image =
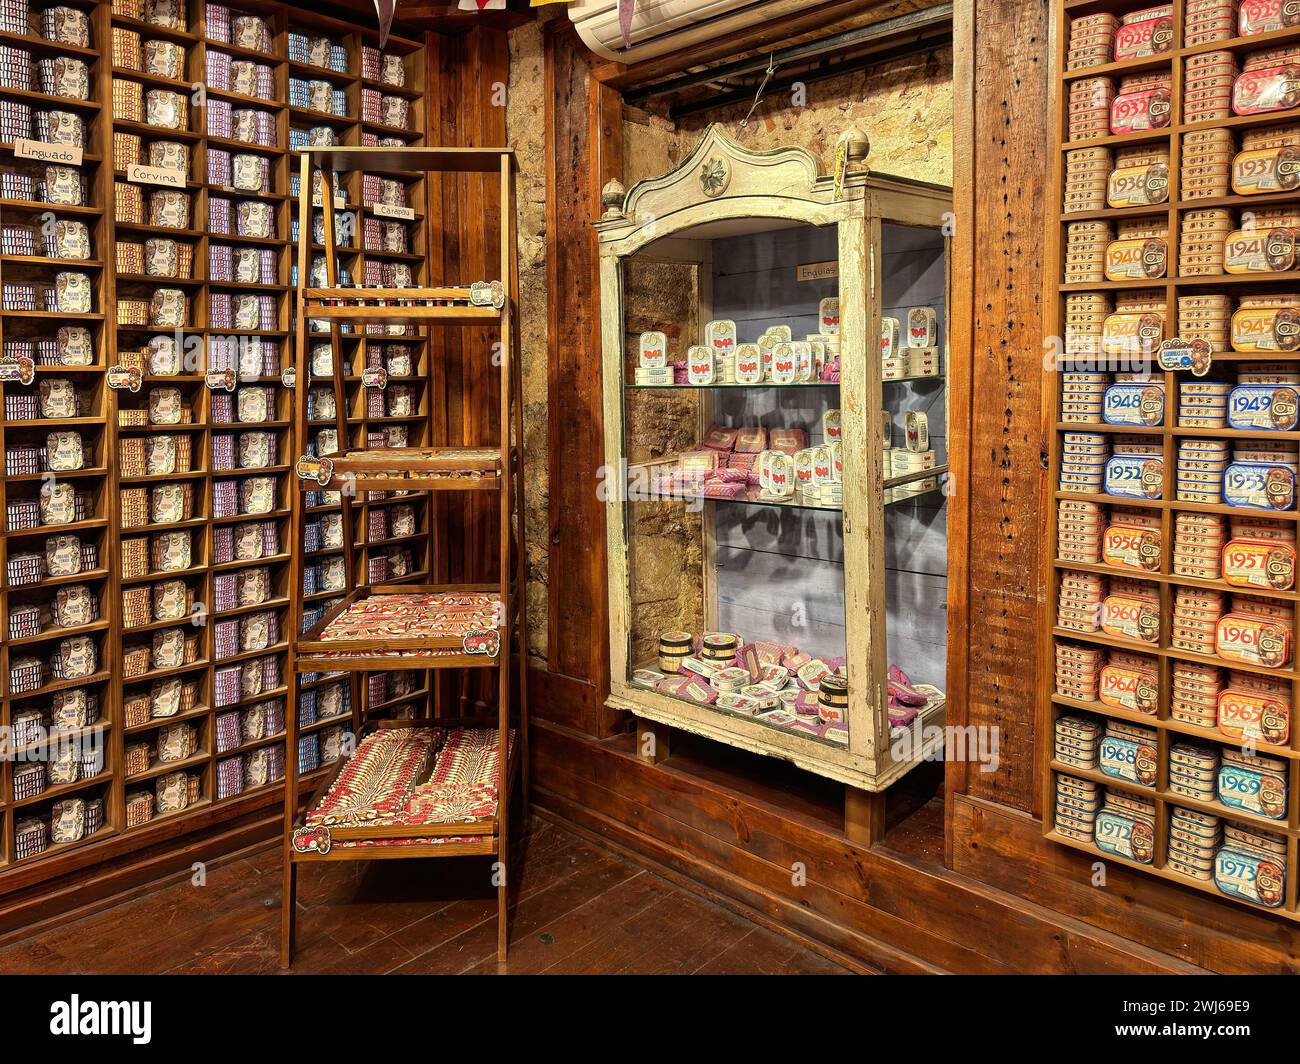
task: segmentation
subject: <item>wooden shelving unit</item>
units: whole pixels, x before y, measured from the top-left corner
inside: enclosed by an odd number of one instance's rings
[[[90,16],[90,48],[59,44],[40,37],[40,3],[33,3],[28,33],[0,33],[0,43],[42,57],[82,58],[90,67],[90,99],[82,101],[0,86],[0,100],[76,111],[87,125],[82,163],[87,195],[80,206],[52,206],[32,198],[0,198],[0,224],[36,222],[47,213],[88,224],[91,259],[68,263],[41,255],[0,257],[0,283],[51,279],[62,269],[86,273],[92,282],[93,309],[76,320],[93,334],[92,365],[36,367],[33,383],[5,382],[4,395],[34,394],[42,380],[70,379],[81,396],[80,417],[59,419],[60,428],[80,432],[86,444],[85,468],[59,476],[87,495],[84,518],[53,528],[2,528],[0,561],[43,546],[47,534],[75,534],[98,549],[95,569],[26,587],[0,583],[0,615],[7,621],[11,605],[50,599],[58,588],[85,583],[98,595],[98,620],[75,630],[50,629],[31,639],[7,640],[0,656],[4,677],[0,725],[29,708],[47,709],[54,692],[82,686],[97,695],[105,761],[101,773],[13,802],[12,761],[0,762],[0,891],[21,863],[23,883],[70,867],[52,858],[126,832],[147,840],[155,823],[200,814],[203,824],[274,803],[283,790],[283,762],[294,755],[284,720],[298,715],[289,680],[292,478],[292,375],[294,334],[291,175],[296,171],[291,131],[328,125],[340,143],[359,146],[380,136],[415,145],[423,138],[423,44],[394,35],[383,50],[405,69],[405,87],[362,76],[378,35],[343,21],[269,0],[220,5],[188,0],[184,29],[156,25],[134,0],[66,0]],[[413,395],[401,413],[368,412],[361,378],[368,358],[383,357],[384,345],[358,334],[342,345],[350,359],[347,429],[360,441],[373,428],[404,424],[417,442],[428,437],[427,340],[411,337]],[[104,798],[104,825],[91,836],[17,861],[13,823],[65,795]],[[50,680],[35,692],[10,692],[9,662],[77,634],[89,635],[98,645],[98,669],[83,681]],[[406,229],[401,251],[364,245],[366,211],[359,214],[355,270],[364,277],[367,261],[404,263],[419,272],[425,251],[422,174],[406,185],[416,209],[383,219]],[[173,770],[196,777],[188,806],[127,827],[127,797]],[[157,175],[135,171],[115,144],[115,134],[140,137],[143,165],[154,142],[183,144],[189,158],[183,186],[156,183]],[[365,521],[357,531],[363,550],[379,554],[400,544],[412,553],[411,580],[429,570],[428,502],[415,496],[413,530],[368,541]],[[193,753],[128,774],[125,751],[178,723],[194,729]],[[180,330],[138,323],[121,312],[124,300],[149,299],[157,288],[179,289],[187,303]],[[182,98],[183,130],[150,125],[146,111],[114,100],[114,83],[122,93],[175,92]],[[67,318],[38,309],[0,313],[0,339],[50,337]],[[341,89],[341,115],[319,114],[290,104],[290,81],[324,79]],[[128,670],[129,651],[179,630],[192,645],[182,660]],[[210,167],[210,151],[266,159],[267,185],[258,191]],[[174,239],[190,260],[178,270],[117,256],[121,244]],[[295,35],[333,39],[342,50],[341,70],[328,70],[290,59]],[[192,685],[174,715],[139,718],[139,698],[163,680]],[[407,129],[362,120],[362,89],[408,101]],[[225,107],[265,113],[269,144],[253,144],[214,124]],[[152,338],[176,341],[177,373],[126,373]],[[262,82],[249,94],[209,80],[222,58],[263,66]],[[266,47],[245,47],[222,27],[219,7],[267,21]],[[152,551],[161,536],[184,532],[190,538],[189,563],[167,572],[154,565]],[[154,389],[175,389],[186,412],[176,425],[129,413],[147,409]],[[151,191],[183,191],[189,216],[177,227],[149,214]],[[252,360],[257,341],[279,349],[255,372],[241,366],[232,392],[214,370],[242,352]],[[250,294],[268,302],[250,329],[215,314],[223,301]],[[188,454],[188,468],[138,466],[135,448],[165,448],[169,436]],[[185,50],[179,68],[146,70],[145,41],[168,42]],[[8,421],[0,422],[0,448],[46,435],[46,421]],[[264,258],[253,281],[213,267],[214,261],[250,249]],[[0,481],[0,501],[38,498],[44,481],[39,473]],[[172,487],[191,493],[184,515],[150,513],[153,494]],[[270,495],[266,512],[245,513],[238,486],[265,476]],[[264,203],[271,227],[262,237],[241,231],[239,205]],[[184,614],[154,612],[154,595],[185,587]],[[255,524],[275,530],[258,558],[238,548]],[[424,707],[427,690],[383,701],[381,715]],[[123,492],[144,492],[144,520],[127,517]],[[136,540],[146,543],[146,567],[124,561]],[[249,402],[240,421],[240,399],[263,388],[265,412]],[[115,46],[115,33],[137,35],[138,48]],[[236,720],[257,705],[269,710],[269,719]],[[308,726],[316,731],[348,720],[347,712]],[[350,194],[360,207],[363,181],[358,173]],[[379,511],[394,502],[374,498],[366,506]],[[132,215],[130,199],[139,195],[144,212]],[[250,442],[245,460],[238,453],[241,436]],[[13,144],[0,145],[8,163]]]
[[[297,324],[294,433],[297,475],[303,484],[293,503],[294,550],[299,549],[320,492],[337,492],[341,508],[343,590],[308,597],[301,578],[292,587],[291,703],[304,677],[344,675],[351,681],[350,725],[359,742],[323,779],[303,807],[303,792],[320,774],[290,763],[285,798],[284,885],[281,964],[290,966],[295,942],[297,870],[301,862],[492,855],[498,892],[498,958],[506,956],[511,804],[516,784],[526,812],[527,770],[521,424],[523,390],[514,366],[516,298],[515,159],[510,149],[452,149],[348,145],[303,149],[299,174]],[[323,199],[323,277],[309,266],[316,248],[306,225],[316,211],[312,189],[315,172],[328,187],[337,171],[345,198],[364,174],[405,181],[443,172],[477,173],[500,182],[500,278],[472,285],[430,288],[412,273],[397,283],[387,274],[378,286],[349,284],[341,271],[336,222],[341,209],[330,194]],[[500,374],[499,444],[476,447],[439,447],[427,439],[398,442],[349,432],[349,381],[327,362],[312,358],[316,330],[328,335],[332,351],[340,352],[347,325],[359,330],[363,366],[377,330],[488,323],[497,327]],[[459,585],[392,581],[371,567],[375,557],[359,544],[355,525],[377,509],[372,494],[424,490],[426,501],[455,492],[495,494],[499,521],[498,582]],[[446,669],[496,670],[497,712],[470,717],[444,712],[432,692],[434,671]],[[361,675],[416,671],[426,679],[406,695],[427,707],[413,719],[367,721],[357,687]],[[326,447],[309,414],[309,395],[325,386],[334,400],[333,446]],[[368,708],[376,718],[404,700],[385,695],[372,699]],[[431,381],[434,370],[426,342],[419,365]],[[288,721],[289,748],[298,749],[297,718]]]
[[[1186,371],[1167,371],[1156,365],[1156,378],[1164,387],[1164,419],[1149,428],[1062,421],[1060,372],[1048,372],[1050,475],[1045,583],[1048,591],[1040,643],[1045,675],[1053,675],[1056,646],[1064,643],[1140,654],[1155,663],[1158,703],[1153,715],[1069,697],[1049,685],[1043,690],[1038,715],[1044,834],[1057,843],[1287,920],[1300,920],[1297,891],[1300,832],[1300,665],[1295,652],[1277,669],[1179,649],[1170,643],[1174,599],[1180,588],[1252,595],[1287,605],[1300,601],[1298,591],[1249,588],[1176,574],[1172,557],[1178,513],[1256,517],[1295,523],[1297,511],[1243,509],[1221,504],[1177,501],[1176,486],[1179,443],[1185,438],[1273,443],[1300,439],[1300,433],[1192,428],[1179,426],[1180,388],[1197,377]],[[1056,6],[1053,127],[1057,150],[1051,162],[1055,204],[1044,245],[1050,286],[1044,293],[1049,336],[1064,336],[1066,296],[1076,293],[1151,290],[1165,301],[1165,337],[1178,337],[1178,297],[1196,294],[1248,295],[1294,290],[1300,272],[1181,274],[1179,259],[1180,234],[1188,211],[1217,208],[1247,211],[1268,206],[1300,206],[1297,193],[1183,197],[1182,166],[1187,135],[1207,130],[1240,131],[1295,123],[1296,110],[1183,122],[1188,62],[1210,52],[1231,52],[1238,61],[1250,53],[1284,47],[1300,50],[1300,30],[1291,29],[1184,45],[1186,0],[1175,0],[1171,18],[1172,47],[1160,54],[1076,69],[1066,69],[1071,20],[1106,12],[1119,17],[1151,5],[1115,0],[1069,0]],[[1170,791],[1170,748],[1181,741],[1221,750],[1242,750],[1242,744],[1217,729],[1187,723],[1171,717],[1172,669],[1182,662],[1276,679],[1291,689],[1291,735],[1284,746],[1258,741],[1252,752],[1282,761],[1288,790],[1285,814],[1280,820],[1227,806],[1217,799],[1199,801]],[[1178,807],[1221,818],[1221,822],[1284,838],[1285,891],[1280,906],[1268,908],[1221,892],[1213,880],[1197,880],[1168,865],[1171,813]],[[1168,150],[1168,199],[1152,205],[1069,212],[1063,210],[1067,153],[1080,148],[1141,146]],[[1062,283],[1067,227],[1078,221],[1157,220],[1167,226],[1168,272],[1153,280]],[[1056,780],[1063,775],[1084,779],[1109,790],[1155,803],[1154,852],[1151,863],[1126,860],[1056,830]],[[1057,517],[1059,504],[1067,499],[1142,510],[1159,518],[1160,567],[1150,571],[1060,560]],[[1061,491],[1062,438],[1068,432],[1132,435],[1162,446],[1163,482],[1159,500]],[[1154,643],[1059,627],[1056,621],[1062,574],[1068,570],[1148,582],[1159,600],[1160,636]],[[1162,128],[1070,141],[1068,111],[1070,86],[1080,79],[1155,73],[1170,75],[1170,122]],[[1139,786],[1097,771],[1072,768],[1054,759],[1056,720],[1065,714],[1135,724],[1157,733],[1155,786]],[[1269,363],[1291,372],[1300,367],[1296,353],[1246,353],[1229,350],[1215,353],[1206,380],[1233,380],[1240,362]]]

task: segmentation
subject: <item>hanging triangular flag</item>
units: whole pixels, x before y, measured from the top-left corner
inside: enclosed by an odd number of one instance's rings
[[[624,46],[630,48],[631,44],[630,36],[631,26],[635,8],[635,0],[619,0],[619,20]]]
[[[466,11],[479,11],[486,10],[493,11],[506,9],[506,0],[459,0],[458,9]]]
[[[379,47],[383,48],[386,43],[394,17],[395,7],[395,0],[374,0],[378,18],[379,32]]]
[[[533,7],[545,6],[550,4],[559,3],[572,3],[576,0],[530,0],[530,6]]]

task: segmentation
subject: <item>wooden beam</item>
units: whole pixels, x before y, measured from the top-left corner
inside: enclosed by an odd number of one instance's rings
[[[898,4],[885,2],[865,3],[861,0],[828,0],[807,10],[765,22],[721,39],[690,46],[635,64],[604,62],[594,67],[593,75],[597,80],[621,91],[646,85],[696,66],[733,59],[788,43],[806,35],[835,32],[866,25],[898,12]]]

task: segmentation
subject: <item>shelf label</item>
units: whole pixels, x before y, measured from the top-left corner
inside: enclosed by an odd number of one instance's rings
[[[291,390],[296,388],[297,375],[296,372],[296,366],[288,366],[283,369],[281,373],[281,382],[284,387]]]
[[[371,208],[371,212],[374,216],[409,221],[415,221],[415,212],[413,207],[397,206],[380,203],[375,203]]]
[[[388,381],[388,377],[386,369],[382,367],[367,368],[363,373],[362,382],[364,387],[374,389],[381,390],[385,389]]]
[[[49,143],[23,138],[19,138],[14,141],[14,157],[48,163],[54,163],[80,167],[83,161],[83,150],[82,146]]]
[[[838,260],[806,264],[797,266],[797,281],[801,282],[816,281],[835,278],[839,276]]]
[[[35,378],[35,362],[30,356],[22,355],[9,362],[0,363],[0,382],[17,383],[24,385],[31,385]]]
[[[237,380],[236,372],[232,367],[222,370],[208,371],[205,375],[205,384],[211,390],[224,390],[232,393],[236,390]]]
[[[184,188],[186,184],[186,175],[183,170],[165,167],[140,164],[131,164],[127,169],[126,175],[129,182],[140,184],[152,184],[175,188]]]
[[[115,390],[127,390],[133,392],[138,392],[142,385],[143,374],[140,368],[117,365],[109,368],[106,373],[106,382],[109,388]]]
[[[335,209],[345,209],[347,205],[346,197],[334,196],[334,205]],[[312,201],[314,207],[323,207],[323,197],[319,194],[314,194]]]

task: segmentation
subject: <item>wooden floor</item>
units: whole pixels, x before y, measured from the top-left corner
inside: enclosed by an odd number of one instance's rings
[[[524,845],[513,919],[510,963],[499,968],[495,960],[495,897],[486,860],[341,862],[307,865],[300,875],[299,949],[293,972],[302,973],[846,974],[845,968],[553,825],[534,819],[534,832]],[[10,974],[277,973],[281,851],[273,845],[252,855],[207,869],[205,885],[173,881],[108,909],[0,946],[0,971]]]

